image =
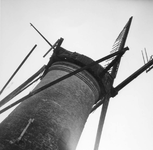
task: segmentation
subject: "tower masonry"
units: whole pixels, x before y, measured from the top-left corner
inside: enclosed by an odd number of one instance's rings
[[[111,77],[108,72],[103,76],[101,76],[101,72],[105,69],[98,64],[88,69],[78,73],[38,93],[19,104],[14,110],[0,125],[0,150],[75,150],[83,129],[87,119],[89,115],[94,104],[98,102],[100,99],[104,99],[108,94],[111,87]],[[80,68],[84,66],[93,62],[93,60],[83,55],[73,52],[68,51],[61,47],[58,47],[53,53],[41,80],[34,90],[38,89],[43,86],[55,80]]]

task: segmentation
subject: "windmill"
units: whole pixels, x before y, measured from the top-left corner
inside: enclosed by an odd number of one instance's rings
[[[125,45],[132,19],[131,17],[117,38],[114,44],[110,55],[108,55],[95,61],[85,56],[75,52],[71,52],[61,47],[63,40],[63,38],[58,39],[53,46],[31,23],[31,25],[51,47],[44,55],[44,58],[53,48],[53,53],[47,65],[44,66],[12,92],[0,101],[0,107],[9,102],[13,98],[35,82],[40,80],[40,84],[32,91],[28,94],[15,102],[0,110],[0,114],[4,112],[15,105],[20,104],[0,125],[0,131],[3,131],[0,137],[0,149],[7,150],[18,149],[22,150],[30,148],[32,149],[71,150],[75,149],[79,139],[88,115],[97,109],[102,104],[102,109],[98,127],[94,150],[98,150],[102,130],[110,98],[116,96],[119,91],[139,75],[153,64],[153,60],[148,61],[146,64],[114,88],[113,86],[114,80],[116,77],[121,59],[122,55],[129,49]],[[11,80],[35,48],[36,44],[2,89],[1,92],[2,93]],[[107,65],[103,67],[98,64],[103,61],[107,61]],[[51,96],[51,102],[49,100]]]

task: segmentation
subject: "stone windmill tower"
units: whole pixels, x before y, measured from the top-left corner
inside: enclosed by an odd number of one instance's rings
[[[0,102],[0,106],[5,104],[31,84],[33,83],[34,79],[41,80],[34,90],[24,97],[4,109],[0,110],[1,113],[15,105],[20,103],[16,108],[0,125],[0,150],[75,150],[86,121],[91,112],[98,108],[101,105],[103,105],[102,112],[100,119],[95,146],[95,150],[97,150],[99,145],[100,137],[110,97],[114,97],[117,93],[121,89],[147,68],[153,64],[153,61],[149,62],[115,88],[113,88],[113,83],[117,73],[121,57],[128,48],[124,47],[132,19],[131,17],[119,35],[114,44],[110,55],[95,61],[88,57],[75,52],[71,52],[61,47],[63,39],[59,39],[54,45],[51,45],[39,31],[31,24],[35,29],[50,45],[53,50],[53,53],[47,65],[43,67],[35,74],[20,86],[2,100]],[[97,63],[99,63],[107,59],[107,65],[103,67]],[[41,77],[35,78],[41,73],[42,73]]]

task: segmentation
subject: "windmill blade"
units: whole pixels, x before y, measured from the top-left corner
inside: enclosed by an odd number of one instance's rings
[[[46,66],[44,64],[44,66],[40,68],[37,72],[28,79],[18,87],[9,94],[4,98],[0,101],[0,107],[1,107],[12,99],[24,90],[27,85],[31,82],[44,71]]]
[[[59,38],[61,39],[58,39],[50,49],[45,53],[43,57],[47,57],[46,56],[53,48],[55,50],[59,45],[60,47],[64,39],[63,38]]]
[[[132,20],[133,17],[129,18],[129,19],[127,23],[124,27],[123,29],[118,36],[113,45],[111,53],[119,51],[122,51],[124,48],[125,44],[128,34],[129,30]],[[114,79],[115,79],[117,74],[120,62],[120,59],[109,71],[109,72]],[[115,57],[111,59],[110,59],[108,63],[106,64],[109,64],[112,59],[115,59]]]
[[[146,64],[144,55],[142,49],[141,51],[144,64]]]
[[[103,104],[104,100],[104,98],[100,100],[99,100],[92,108],[90,113],[94,112],[97,108]]]
[[[35,26],[31,23],[30,24],[38,33],[50,46],[53,50],[54,49],[53,45],[43,36]]]
[[[107,95],[105,101],[104,100],[100,116],[98,128],[96,138],[94,149],[94,150],[98,150],[101,137],[103,127],[105,119],[108,106],[109,102],[110,96],[111,93],[107,93]],[[120,33],[115,42],[113,46],[113,48],[111,52],[112,53],[119,51],[123,51],[124,49],[124,47],[126,40],[128,34],[132,19],[132,17],[131,17],[123,29]],[[111,84],[112,84],[113,87],[114,80],[116,77],[118,70],[121,58],[122,57],[120,57],[109,71],[109,72],[113,79]],[[113,59],[114,61],[118,56],[115,57],[109,60],[109,62],[106,68],[112,63],[113,63]],[[101,105],[97,104],[99,105],[95,106],[95,107],[99,108],[98,107]],[[101,102],[100,104],[102,104]]]
[[[1,95],[4,90],[8,84],[9,84],[12,79],[23,65],[28,58],[34,50],[35,49],[37,45],[36,44],[24,59],[15,71],[9,79],[2,89],[1,88],[0,95]]]
[[[103,103],[100,116],[99,123],[97,131],[96,139],[94,147],[94,150],[98,150],[100,141],[103,128],[106,115],[109,102],[110,97],[111,96],[107,95],[105,101],[104,99],[104,103]]]
[[[149,61],[153,59],[153,55],[150,56],[150,60],[148,59],[148,55],[146,49],[147,48],[144,49],[145,53],[145,57],[144,55],[142,50],[141,50],[144,63],[145,64],[149,62]],[[150,67],[146,69],[146,73],[148,73],[153,67],[153,66],[150,66]],[[146,62],[145,60],[146,57]]]
[[[91,111],[92,112],[96,109],[102,104],[103,104],[102,107],[101,113],[100,116],[98,128],[96,136],[95,147],[94,145],[94,150],[98,150],[101,137],[103,127],[104,123],[107,110],[109,102],[110,96],[110,90],[106,95],[105,99],[100,101],[100,102],[95,105]],[[106,73],[117,61],[121,59],[121,58],[124,53],[120,54],[117,55],[119,56],[115,56],[117,57],[113,60],[112,61],[105,69],[102,73]],[[126,47],[124,52],[129,49],[127,48]],[[109,87],[110,89],[113,87]],[[112,83],[110,84],[113,84],[113,80]]]
[[[42,34],[31,22],[30,24],[42,38],[49,44],[51,48],[45,53],[43,57],[44,57],[53,49],[54,50],[59,46],[61,45],[64,39],[62,38],[58,39],[53,46]]]
[[[46,56],[53,48],[54,50],[56,46],[59,40],[59,38],[53,45],[43,56],[43,57],[47,57]]]
[[[17,95],[29,87],[36,82],[42,78],[42,76],[40,76],[38,77],[28,84],[20,90],[17,94]],[[15,96],[16,96],[16,95],[15,94]]]
[[[132,81],[147,69],[151,66],[153,65],[153,59],[151,60],[143,66],[136,71],[122,82],[114,88],[113,89],[111,94],[111,98],[112,97],[116,96],[118,92]]]
[[[149,61],[147,52],[146,48],[144,48],[146,57],[147,63]]]

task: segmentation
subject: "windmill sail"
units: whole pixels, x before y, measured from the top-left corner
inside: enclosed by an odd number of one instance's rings
[[[103,105],[101,111],[99,122],[98,128],[97,131],[96,139],[94,147],[94,150],[98,150],[101,137],[102,132],[105,119],[107,111],[108,105],[109,105],[110,93],[108,92],[106,97],[104,101],[103,100]],[[113,47],[111,51],[111,53],[113,53],[119,51],[124,51],[124,47],[128,33],[131,23],[132,19],[132,17],[131,17],[115,41],[113,45]],[[111,84],[113,85],[114,80],[116,77],[118,70],[121,58],[120,56],[120,59],[110,68],[109,72],[113,79]],[[114,57],[113,57],[106,62],[108,62],[106,66],[107,69],[107,66],[113,62],[117,56],[116,56]],[[97,109],[96,105],[95,106]],[[99,104],[98,106],[100,106]]]
[[[113,53],[118,51],[122,51],[124,48],[124,47],[127,37],[131,23],[132,19],[132,17],[131,17],[123,29],[118,36],[114,43],[112,47],[112,49],[110,53]],[[116,77],[119,66],[120,62],[120,60],[111,68],[110,68],[109,72],[113,78],[114,80]],[[107,65],[105,66],[109,65],[110,62],[114,59],[116,58],[114,57],[112,58],[107,61]]]
[[[2,89],[1,88],[0,95],[1,95],[4,90],[13,78],[23,65],[31,54],[33,52],[37,45],[35,43],[35,45],[32,49],[24,59],[15,71],[9,79]]]

